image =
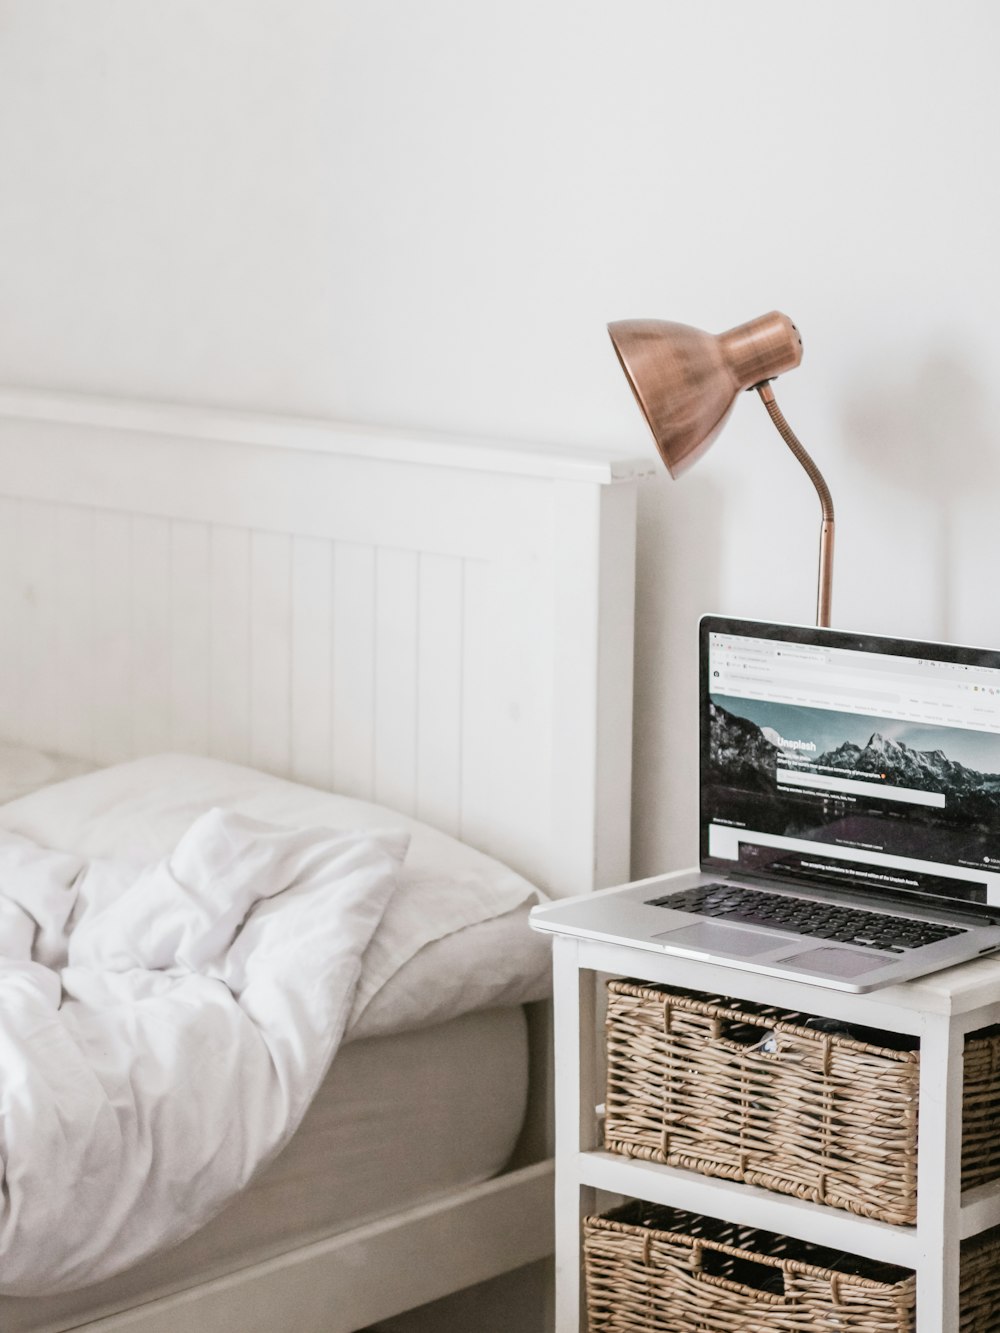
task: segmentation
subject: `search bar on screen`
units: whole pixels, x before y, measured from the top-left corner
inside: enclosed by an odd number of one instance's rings
[[[889,785],[881,781],[865,781],[857,779],[839,778],[817,773],[779,768],[775,771],[779,785],[797,786],[814,790],[860,795],[878,799],[944,808],[946,796],[942,793]]]

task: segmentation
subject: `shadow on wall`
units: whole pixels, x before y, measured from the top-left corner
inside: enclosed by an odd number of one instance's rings
[[[697,861],[697,773],[698,765],[697,692],[698,686],[697,627],[700,614],[721,609],[720,543],[718,537],[725,521],[721,491],[713,481],[695,473],[685,476],[682,485],[673,482],[665,472],[639,487],[636,595],[636,644],[634,709],[632,874],[635,879],[690,865]]]
[[[935,583],[926,590],[940,638],[951,640],[960,632],[956,624],[956,597],[959,584],[959,542],[963,504],[987,493],[997,485],[1000,469],[989,423],[991,411],[987,389],[967,367],[973,359],[943,348],[928,355],[915,371],[912,364],[894,378],[888,378],[881,367],[878,383],[859,384],[845,402],[843,431],[845,445],[868,475],[878,476],[894,490],[908,492],[916,510],[927,516],[925,530],[914,540],[931,547],[929,564],[936,572]]]

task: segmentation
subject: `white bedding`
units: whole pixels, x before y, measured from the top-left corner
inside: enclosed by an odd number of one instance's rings
[[[307,1075],[277,1121],[270,1107],[267,1134],[217,1135],[221,1158],[236,1166],[223,1185],[158,1149],[137,1165],[106,1151],[95,1177],[106,1190],[115,1177],[114,1201],[101,1225],[88,1234],[75,1196],[69,1227],[50,1186],[39,1190],[38,1162],[51,1184],[54,1158],[44,1142],[21,1154],[30,1208],[0,1224],[0,1291],[36,1294],[95,1281],[197,1228],[288,1139],[340,1040],[408,1030],[482,1008],[540,998],[548,989],[548,950],[527,927],[526,912],[539,893],[515,872],[432,829],[373,805],[331,795],[218,761],[169,754],[101,770],[38,791],[0,808],[0,826],[70,855],[48,858],[63,886],[45,898],[54,917],[37,939],[49,953],[29,966],[60,965],[61,929],[70,921],[80,932],[71,963],[110,968],[105,996],[116,996],[137,961],[164,977],[180,966],[188,986],[233,980],[222,955],[254,933],[239,929],[239,913],[230,913],[222,936],[193,913],[182,927],[177,914],[195,905],[174,893],[173,912],[155,907],[153,898],[127,921],[86,912],[71,919],[64,907],[75,856],[135,865],[169,856],[192,821],[211,806],[231,813],[215,816],[214,834],[245,836],[254,818],[290,830],[270,833],[274,846],[294,847],[300,829],[404,830],[405,837],[352,833],[357,846],[379,847],[382,858],[406,852],[394,893],[373,894],[362,930],[314,934],[324,956],[340,953],[350,961],[329,1014],[316,1015],[294,986],[306,978],[306,969],[292,984],[300,1003],[284,1007],[328,1038],[321,1058],[306,1058],[284,1030],[292,1070]],[[176,1065],[159,1068],[160,1106],[176,1102],[198,1127],[199,1152],[213,1139],[202,1124],[244,1124],[244,1088],[236,1112],[218,1091]],[[121,893],[125,873],[103,866],[91,873],[88,903],[140,902],[140,895]],[[30,1236],[48,1224],[65,1254],[54,1258],[51,1243],[31,1254]],[[246,1074],[224,1041],[218,1064],[231,1084]],[[157,1195],[144,1226],[122,1226],[128,1209]],[[58,1162],[58,1180],[89,1180],[85,1162]],[[162,1176],[160,1194],[144,1185],[144,1172]],[[128,1028],[117,1007],[107,1007],[113,1027]],[[250,1017],[267,1026],[271,1001]],[[149,1103],[149,1123],[157,1126],[163,1114]],[[300,925],[292,932],[298,941],[314,933]],[[279,1061],[271,1090],[284,1086]],[[49,980],[49,1010],[60,1011]],[[86,1069],[76,1065],[77,1082],[86,1082]],[[218,884],[217,866],[203,882]],[[202,854],[196,851],[189,863],[196,871]],[[161,1032],[177,1030],[173,1017]],[[166,940],[160,928],[172,919]]]
[[[0,836],[0,1153],[4,1171],[0,1211],[0,1293],[23,1295],[59,1291],[99,1280],[194,1231],[217,1213],[290,1138],[322,1080],[344,1032],[369,946],[394,892],[408,837],[403,832],[370,833],[280,829],[231,812],[212,811],[197,820],[166,859],[142,869],[51,852],[9,832]]]
[[[285,827],[403,828],[411,835],[400,877],[400,892],[392,901],[369,955],[344,1040],[410,1030],[481,1008],[530,1002],[548,996],[552,985],[548,939],[528,927],[528,910],[545,895],[528,881],[503,864],[442,833],[381,806],[308,787],[225,761],[166,753],[102,769],[53,785],[0,807],[0,826],[47,845],[88,857],[117,857],[145,863],[166,856],[193,821],[208,808],[232,810]],[[398,965],[401,947],[410,960]]]

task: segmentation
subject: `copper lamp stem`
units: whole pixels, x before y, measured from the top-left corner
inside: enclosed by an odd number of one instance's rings
[[[822,518],[820,541],[816,624],[829,627],[832,595],[832,573],[834,538],[834,508],[829,488],[817,466],[790,428],[776,402],[769,381],[754,385],[776,428],[813,483],[821,502]]]

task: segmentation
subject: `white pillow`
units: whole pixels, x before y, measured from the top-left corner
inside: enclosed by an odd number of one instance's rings
[[[418,821],[374,804],[332,794],[218,760],[177,754],[164,754],[108,767],[43,788],[0,807],[0,825],[40,844],[89,858],[107,858],[146,863],[166,857],[195,819],[212,807],[235,810],[255,818],[291,827],[327,826],[342,829],[403,828],[412,834],[398,889],[365,956],[365,964],[346,1038],[379,1035],[444,1020],[475,1008],[538,999],[548,992],[549,952],[546,940],[528,928],[527,911],[545,895],[521,876],[499,862]]]

